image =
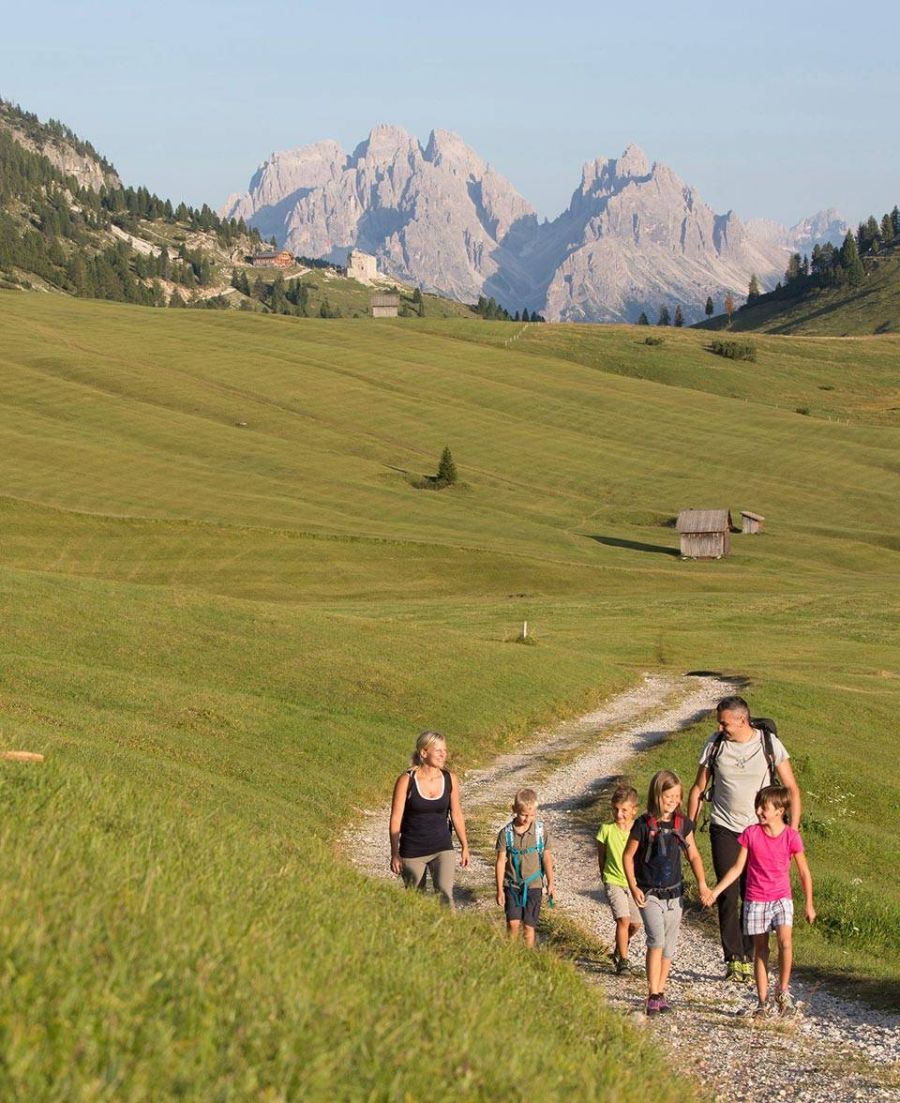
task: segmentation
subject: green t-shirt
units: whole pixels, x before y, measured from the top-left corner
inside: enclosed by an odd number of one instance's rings
[[[614,823],[603,823],[596,836],[598,842],[605,845],[606,849],[605,861],[602,876],[603,882],[627,888],[628,884],[625,874],[622,860],[624,851],[629,838],[629,830],[623,831]]]

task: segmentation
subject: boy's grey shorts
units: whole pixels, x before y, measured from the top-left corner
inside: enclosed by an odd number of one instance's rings
[[[604,887],[613,916],[617,920],[621,918],[629,918],[631,922],[637,925],[641,924],[641,914],[631,894],[630,890],[621,886],[605,882]]]
[[[646,949],[662,948],[664,958],[671,960],[674,956],[682,915],[681,898],[665,900],[647,894],[645,906],[641,911],[646,935]]]

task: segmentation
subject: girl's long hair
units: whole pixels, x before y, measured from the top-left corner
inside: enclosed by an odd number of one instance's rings
[[[676,787],[681,789],[683,800],[683,785],[677,774],[669,770],[660,770],[651,779],[648,792],[647,803],[648,813],[658,819],[661,814],[661,806],[660,802],[663,792]],[[675,811],[683,812],[681,799]]]
[[[444,736],[439,732],[432,730],[426,730],[419,735],[416,742],[415,748],[411,756],[411,762],[414,767],[420,766],[423,760],[422,755],[426,751],[436,742],[446,742]]]

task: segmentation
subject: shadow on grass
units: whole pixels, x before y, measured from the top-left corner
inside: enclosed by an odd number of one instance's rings
[[[794,972],[801,976],[806,984],[814,988],[821,987],[844,998],[854,998],[876,1009],[895,1012],[900,1012],[900,982],[891,979],[870,977],[860,973],[849,967],[845,969],[807,966],[795,962]]]
[[[670,556],[679,557],[680,553],[678,549],[674,549],[670,547],[593,534],[587,534],[588,538],[603,545],[613,547],[649,553],[662,554]]]

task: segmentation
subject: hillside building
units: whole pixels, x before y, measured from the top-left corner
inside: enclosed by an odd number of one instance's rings
[[[293,255],[288,250],[282,250],[257,253],[248,258],[250,264],[255,267],[291,267],[295,263]]]
[[[350,250],[347,256],[347,276],[363,283],[369,283],[377,277],[377,262],[375,257],[358,250]]]
[[[396,292],[376,292],[371,297],[370,304],[372,313],[372,317],[397,317],[399,312],[400,300],[400,294]]]
[[[742,534],[755,534],[761,532],[765,519],[763,516],[747,511],[741,511],[742,523]]]
[[[719,559],[731,553],[730,534],[733,527],[729,509],[698,510],[682,510],[677,516],[676,529],[680,536],[680,553],[683,558],[708,559]]]

